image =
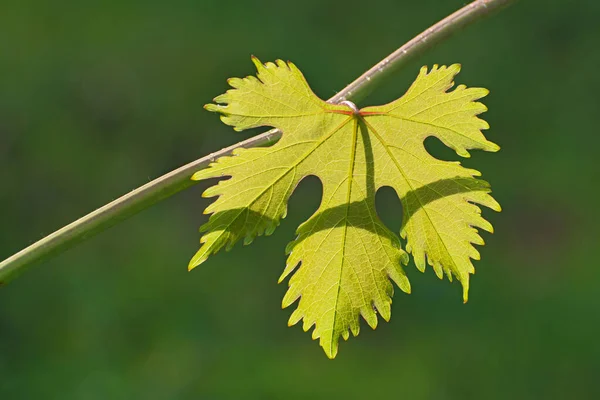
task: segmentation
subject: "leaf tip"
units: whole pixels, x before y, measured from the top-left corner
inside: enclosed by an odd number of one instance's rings
[[[199,265],[199,263],[194,262],[193,258],[188,265],[187,270],[188,268],[188,272],[191,271]]]
[[[188,265],[188,271],[192,270],[201,264],[206,261],[210,253],[207,249],[204,248],[207,246],[202,246],[194,256],[193,256]]]
[[[488,142],[490,143],[488,152],[489,151],[492,152],[496,152],[500,150],[502,148],[497,144],[492,142]]]
[[[470,158],[471,156],[470,152],[463,148],[460,148],[456,150],[456,151],[458,155],[464,158]]]
[[[466,304],[468,301],[469,283],[469,278],[467,274],[466,282],[461,282],[463,287],[463,304]]]
[[[257,69],[258,70],[260,70],[263,66],[262,62],[256,57],[257,56],[251,55],[251,60]]]
[[[190,179],[194,181],[198,181],[204,179],[202,172],[203,171],[197,171],[192,175]]]
[[[301,320],[303,316],[301,312],[297,309],[291,314],[291,315],[289,319],[288,320],[288,327],[294,326],[295,325]],[[310,326],[306,325],[302,328],[305,328],[304,331],[308,330]]]
[[[463,66],[459,63],[454,63],[448,67],[449,69],[455,71],[455,73],[461,72],[460,71],[462,67]]]
[[[323,349],[328,359],[333,360],[337,356],[338,348],[337,343],[333,344],[333,342],[331,345],[327,347],[323,346]]]
[[[208,104],[206,104],[202,107],[206,110],[210,112],[218,112],[222,111],[223,107],[216,104],[210,103]]]

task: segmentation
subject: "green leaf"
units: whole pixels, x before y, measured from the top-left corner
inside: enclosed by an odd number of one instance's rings
[[[192,177],[196,180],[230,176],[205,191],[204,197],[219,196],[204,212],[212,215],[202,228],[201,248],[190,262],[190,270],[224,247],[228,249],[242,237],[247,245],[258,235],[271,234],[286,215],[288,199],[300,181],[311,174],[319,177],[323,185],[322,201],[318,211],[297,229],[297,238],[286,247],[289,257],[280,281],[291,275],[283,307],[299,302],[289,321],[290,326],[302,320],[305,332],[314,326],[313,339],[318,339],[328,358],[336,357],[339,338],[359,335],[359,315],[374,329],[377,325],[379,313],[386,321],[390,319],[393,291],[392,280],[403,292],[410,293],[410,284],[401,266],[408,263],[408,255],[401,247],[400,239],[380,221],[375,208],[375,192],[383,186],[391,186],[401,199],[404,215],[400,236],[406,240],[406,251],[412,254],[418,269],[424,271],[426,263],[432,266],[437,276],[455,277],[462,283],[465,302],[468,296],[469,275],[475,271],[470,259],[479,259],[479,254],[472,244],[484,244],[476,228],[492,232],[492,225],[482,218],[478,204],[499,211],[501,206],[491,197],[488,182],[477,179],[478,171],[462,167],[460,163],[437,160],[427,152],[423,143],[428,136],[435,136],[461,156],[468,157],[470,148],[496,152],[500,147],[485,139],[481,131],[489,125],[476,116],[487,109],[477,101],[488,93],[487,89],[459,86],[449,92],[460,66],[422,68],[417,78],[404,96],[386,105],[357,110],[352,103],[336,105],[326,103],[315,95],[296,66],[282,61],[264,64],[253,58],[258,76],[229,79],[231,89],[204,108],[221,114],[221,120],[238,131],[261,126],[275,127],[283,132],[282,138],[269,148],[237,149],[231,157],[223,157]]]

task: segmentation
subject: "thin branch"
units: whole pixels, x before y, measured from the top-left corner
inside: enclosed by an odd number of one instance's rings
[[[399,48],[359,77],[329,101],[336,102],[351,99],[356,102],[362,100],[384,81],[386,77],[397,71],[422,53],[463,28],[502,8],[507,6],[517,0],[476,0],[448,16],[424,31]]]
[[[16,276],[27,267],[56,255],[156,203],[194,184],[190,177],[197,171],[207,167],[216,158],[227,155],[237,148],[248,148],[266,145],[279,139],[281,135],[280,131],[274,129],[223,149],[183,166],[144,185],[64,227],[24,249],[0,263],[0,284],[4,283]],[[429,28],[388,56],[330,99],[329,103],[337,103],[347,100],[357,101],[363,98],[388,76],[427,49],[468,25],[516,0],[477,0],[467,5]]]

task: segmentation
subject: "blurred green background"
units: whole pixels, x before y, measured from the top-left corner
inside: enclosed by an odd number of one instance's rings
[[[476,153],[462,164],[481,170],[505,210],[499,214],[484,210],[497,232],[486,236],[468,304],[462,305],[460,284],[437,280],[431,268],[421,275],[412,263],[406,268],[414,290],[410,296],[396,290],[392,320],[372,331],[364,324],[360,336],[342,344],[337,359],[331,362],[300,327],[286,328],[290,310],[279,307],[287,284],[275,284],[285,262],[284,248],[298,225],[315,211],[321,197],[317,179],[306,180],[292,198],[289,215],[274,235],[216,256],[189,274],[185,266],[198,247],[198,228],[205,220],[202,211],[210,201],[200,197],[206,182],[173,197],[51,261],[38,266],[0,290],[0,399],[313,399],[402,398],[413,399],[600,398],[600,311],[598,249],[598,177],[600,60],[599,2],[524,1],[454,36],[406,68],[362,104],[377,104],[402,95],[422,65],[463,63],[457,82],[490,88],[487,137],[501,145],[501,153]],[[201,107],[227,88],[226,77],[252,75],[251,53],[266,61],[281,58],[296,62],[317,94],[326,99],[418,32],[463,5],[463,0],[276,1],[150,0],[62,1],[3,0],[0,6],[0,259],[5,257],[93,209],[178,166],[258,132],[235,133]],[[396,232],[401,222],[400,202],[386,190],[377,195],[380,216]],[[456,155],[432,142],[432,152],[442,158],[457,159]]]

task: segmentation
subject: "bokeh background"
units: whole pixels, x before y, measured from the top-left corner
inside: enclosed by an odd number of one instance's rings
[[[486,238],[467,305],[462,305],[460,284],[437,280],[431,268],[421,275],[411,263],[407,268],[414,294],[395,293],[392,320],[371,331],[364,323],[360,336],[342,344],[337,359],[332,362],[299,326],[287,328],[290,311],[279,306],[287,284],[275,284],[285,262],[284,245],[294,237],[295,227],[313,213],[320,200],[320,182],[308,178],[292,197],[289,214],[274,235],[217,255],[189,274],[185,266],[198,247],[202,211],[210,201],[200,196],[207,183],[190,188],[47,263],[39,265],[0,290],[0,399],[345,399],[402,398],[413,399],[600,398],[600,298],[598,178],[600,61],[598,47],[600,2],[524,1],[456,35],[405,68],[362,104],[382,103],[403,94],[421,65],[463,63],[458,82],[490,88],[487,137],[501,145],[501,153],[476,153],[462,164],[482,170],[504,209],[500,214],[484,211],[497,230]],[[0,7],[0,259],[5,257],[93,209],[170,170],[258,132],[235,133],[201,107],[227,88],[226,77],[252,75],[251,53],[264,60],[292,59],[303,71],[316,93],[325,99],[410,38],[465,3],[461,0],[278,1],[162,0],[53,1],[3,0]],[[377,198],[381,218],[396,232],[400,228],[401,206],[391,192],[383,190]],[[440,158],[457,159],[456,155],[435,143],[427,143]]]

